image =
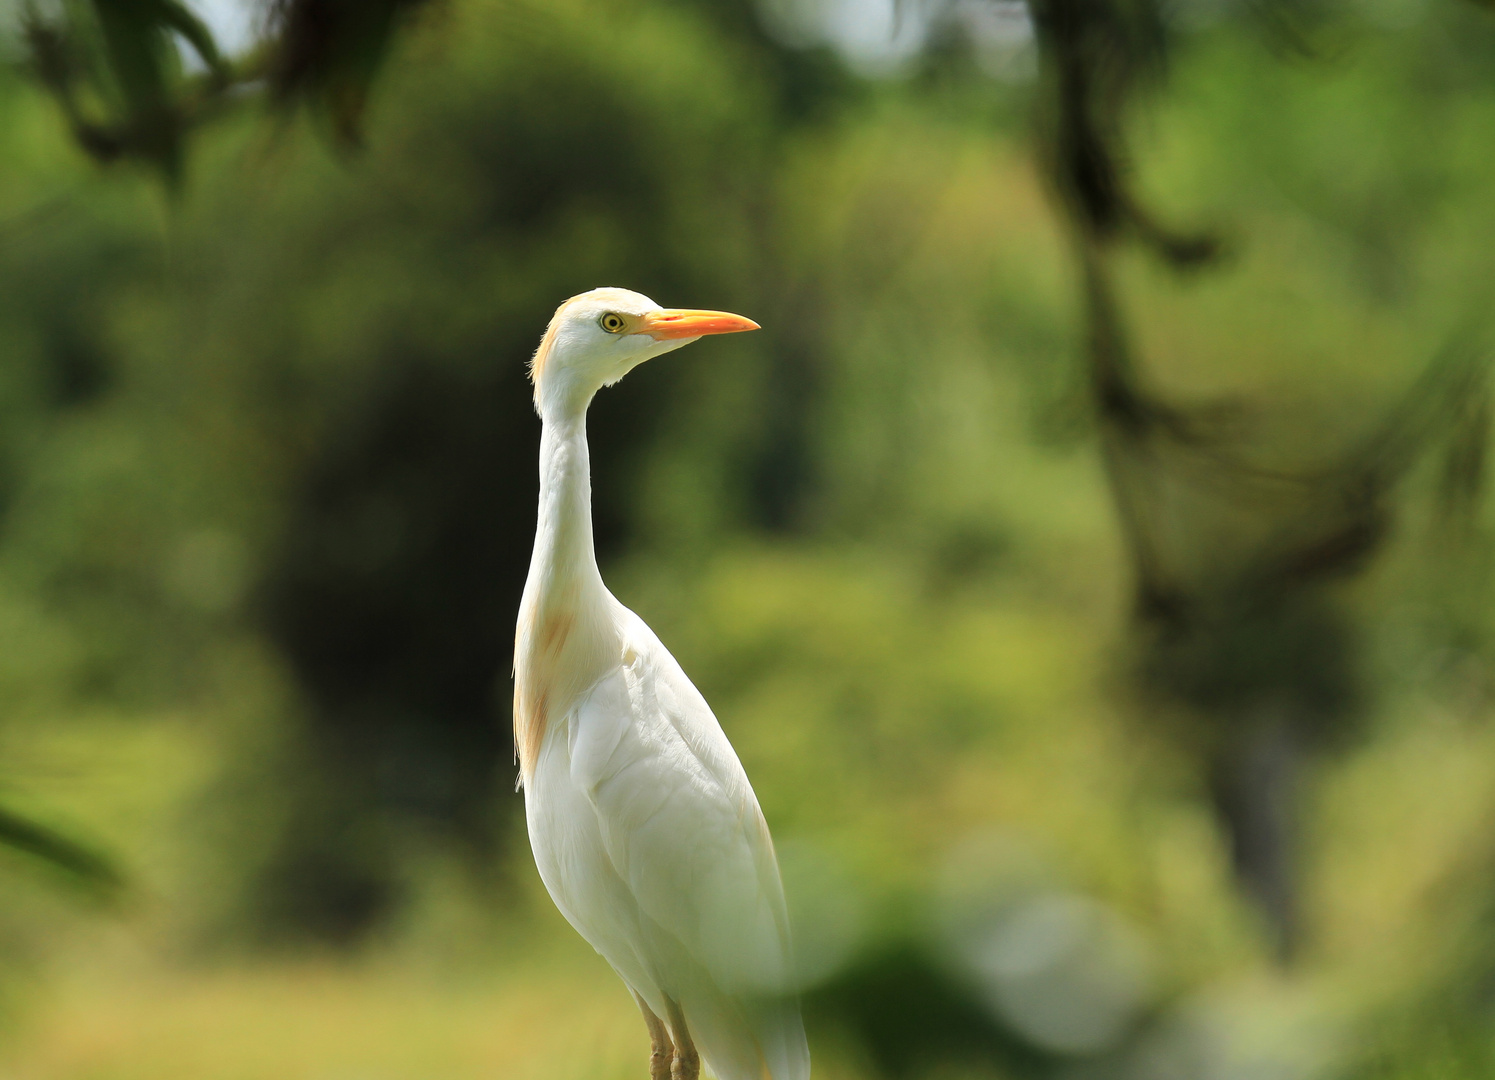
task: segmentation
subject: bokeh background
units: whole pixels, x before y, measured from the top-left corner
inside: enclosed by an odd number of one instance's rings
[[[1471,0],[429,0],[40,1],[0,3],[0,1071],[5,1080],[619,1080],[645,1073],[645,1032],[622,985],[555,912],[532,869],[508,731],[511,630],[533,533],[537,437],[523,365],[559,300],[604,283],[753,316],[765,329],[669,355],[600,396],[591,412],[599,552],[611,588],[655,628],[713,704],[756,785],[785,866],[816,1073],[825,1080],[1455,1080],[1495,1073],[1495,613],[1485,467],[1495,263],[1495,10]]]

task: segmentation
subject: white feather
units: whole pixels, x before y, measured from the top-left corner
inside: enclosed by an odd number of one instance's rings
[[[801,1080],[810,1072],[798,1010],[785,1001],[791,966],[789,933],[781,884],[767,827],[747,776],[705,701],[643,621],[618,606],[628,664],[619,663],[547,734],[535,774],[525,788],[530,837],[542,878],[564,916],[659,1016],[667,1013],[666,998],[678,1002],[700,1049],[722,1080]]]

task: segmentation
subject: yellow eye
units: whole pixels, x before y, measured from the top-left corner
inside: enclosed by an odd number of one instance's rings
[[[625,329],[625,322],[621,315],[613,312],[608,312],[601,316],[599,321],[602,328],[609,333],[619,333]]]

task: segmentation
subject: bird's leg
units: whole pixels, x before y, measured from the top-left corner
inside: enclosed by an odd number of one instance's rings
[[[674,1056],[674,1045],[665,1024],[649,1007],[641,996],[634,992],[635,999],[644,1017],[651,1041],[650,1070],[650,1080],[671,1080],[671,1063]]]
[[[674,1058],[670,1074],[670,1080],[698,1080],[700,1069],[700,1058],[690,1037],[683,1013],[678,1003],[667,998],[669,1023],[674,1039]]]

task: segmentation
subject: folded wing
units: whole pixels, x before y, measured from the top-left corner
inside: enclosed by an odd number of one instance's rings
[[[599,686],[575,714],[570,735],[571,781],[592,801],[607,856],[633,896],[652,942],[639,943],[652,960],[659,989],[681,1004],[704,1054],[725,1080],[739,1073],[754,1080],[799,1080],[808,1075],[808,1054],[792,994],[790,941],[782,888],[767,826],[743,768],[704,699],[644,623],[626,612],[627,663]]]

